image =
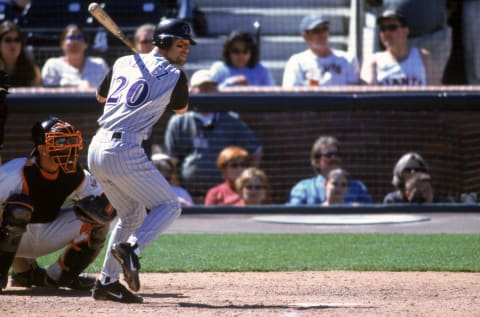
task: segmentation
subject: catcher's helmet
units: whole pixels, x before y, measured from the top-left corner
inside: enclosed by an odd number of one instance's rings
[[[66,173],[75,173],[78,159],[78,151],[83,148],[83,140],[81,132],[76,129],[73,125],[56,117],[49,117],[46,121],[35,123],[32,129],[32,139],[36,146],[41,145],[45,145],[46,151],[49,155],[62,169]]]
[[[172,44],[174,38],[179,39],[189,40],[191,45],[196,45],[196,42],[192,38],[192,32],[189,24],[188,23],[178,19],[164,19],[160,21],[155,30],[153,37],[153,44],[161,49],[165,49],[169,48]]]

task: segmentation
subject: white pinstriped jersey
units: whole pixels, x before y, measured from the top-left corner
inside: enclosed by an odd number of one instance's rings
[[[408,57],[401,62],[394,61],[386,52],[380,53],[382,57],[389,57],[387,58],[377,58],[376,67],[376,80],[379,85],[395,85],[418,86],[422,86],[426,85],[426,72],[419,50],[416,48],[411,48]]]
[[[172,93],[182,72],[177,66],[171,64],[159,54],[154,52],[146,54],[138,54],[121,57],[114,64],[110,86],[103,114],[98,120],[100,127],[112,131],[124,131],[147,137],[151,128],[161,117],[170,101]]]

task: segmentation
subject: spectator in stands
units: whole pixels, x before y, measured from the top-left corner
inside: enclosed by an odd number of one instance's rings
[[[422,48],[410,47],[408,43],[408,38],[409,30],[406,19],[400,12],[387,10],[382,13],[376,20],[380,30],[380,39],[386,50],[372,54],[364,61],[361,71],[361,78],[365,83],[373,85],[401,85],[414,86],[439,85],[441,79],[440,74],[429,52]]]
[[[253,132],[244,121],[239,118],[238,114],[231,112],[209,112],[189,111],[181,116],[173,115],[168,122],[165,134],[165,148],[168,154],[178,160],[181,184],[189,191],[196,203],[203,203],[205,194],[209,188],[223,181],[216,167],[216,161],[220,152],[227,146],[239,146],[247,150],[255,167],[259,165],[262,155],[262,146]],[[190,82],[191,95],[217,92],[216,82],[208,70],[199,70],[192,75]]]
[[[86,89],[93,88],[97,88],[109,70],[109,66],[102,58],[86,56],[85,53],[87,46],[83,32],[76,24],[71,24],[66,26],[61,35],[60,42],[60,46],[63,52],[64,56],[49,58],[45,63],[42,69],[42,78],[44,86],[72,86]]]
[[[420,172],[421,173],[414,173],[413,176],[408,179],[405,184],[405,197],[409,203],[430,203],[434,202],[434,191],[431,183],[431,179],[429,174]]]
[[[29,54],[25,50],[24,36],[21,31],[18,25],[8,20],[2,22],[0,25],[0,69],[5,71],[8,75],[10,87],[20,87],[39,86],[41,83],[41,79],[40,68],[35,63]]]
[[[332,136],[320,136],[314,143],[312,147],[310,156],[312,168],[316,174],[314,177],[302,180],[293,187],[290,193],[290,198],[287,205],[318,205],[323,203],[327,199],[326,192],[325,183],[329,172],[334,169],[340,168],[342,164],[342,158],[343,154],[340,151],[340,145],[337,139]],[[361,181],[349,179],[347,191],[344,201],[346,203],[371,203],[372,199],[366,187]]]
[[[146,24],[141,25],[136,29],[134,37],[135,45],[136,48],[139,53],[149,53],[153,48],[154,47],[152,41],[154,33],[156,27],[155,25],[150,23],[146,23]]]
[[[329,29],[330,23],[327,19],[320,15],[308,15],[303,18],[300,25],[300,31],[305,42],[308,46],[308,50],[292,55],[288,60],[284,70],[282,87],[287,88],[298,86],[323,86],[359,84],[359,65],[356,57],[351,56],[344,52],[330,47],[329,38]]]
[[[190,195],[187,190],[182,187],[178,185],[178,177],[176,167],[176,162],[173,158],[168,155],[164,153],[158,152],[159,153],[154,153],[151,157],[152,162],[170,184],[173,190],[177,195],[181,205],[188,206],[193,205],[193,201]]]
[[[244,170],[235,182],[236,190],[240,195],[242,201],[241,205],[262,205],[271,203],[270,194],[270,184],[267,176],[264,171],[255,167],[251,167]]]
[[[446,3],[452,0],[383,0],[383,5],[386,10],[398,11],[405,17],[408,22],[409,33],[408,34],[408,42],[410,47],[414,47],[426,49],[430,54],[439,72],[438,76],[441,80],[452,50],[452,28],[447,24],[449,11]],[[476,15],[475,19],[470,21],[469,25],[477,25],[472,21],[476,21]]]
[[[478,21],[478,14],[480,11],[480,0],[465,0],[461,2],[462,7],[461,11],[462,33],[462,43],[464,48],[465,72],[467,83],[471,85],[480,85],[480,24]]]
[[[396,188],[396,190],[387,194],[384,198],[383,202],[387,204],[392,203],[408,203],[410,200],[409,195],[406,190],[406,184],[408,180],[418,173],[426,174],[429,172],[429,168],[426,162],[421,155],[415,152],[408,152],[401,156],[395,165],[393,171],[392,185]],[[432,199],[433,202],[438,202],[441,200],[436,194]],[[428,180],[430,182],[430,175]]]
[[[274,79],[271,71],[261,64],[259,60],[259,48],[253,35],[247,32],[239,31],[233,31],[224,42],[222,55],[223,61],[218,61],[214,63],[210,69],[220,88],[224,87],[239,86],[268,86],[275,85]]]
[[[345,169],[339,168],[335,168],[328,173],[325,183],[326,198],[322,205],[327,206],[337,204],[343,204],[345,197],[347,193],[349,174]]]
[[[209,189],[206,195],[204,205],[225,205],[236,206],[243,205],[242,199],[236,189],[235,184],[236,181],[242,173],[248,166],[249,154],[245,149],[237,146],[228,146],[222,150],[218,156],[217,162],[217,166],[224,180],[224,182]]]

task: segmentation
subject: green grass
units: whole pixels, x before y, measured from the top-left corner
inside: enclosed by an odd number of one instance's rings
[[[457,271],[480,272],[480,235],[470,234],[167,234],[162,236],[141,254],[142,272],[178,272],[201,271],[289,271],[322,270],[401,271]],[[87,271],[92,272],[99,272],[103,261],[105,249]],[[58,252],[38,260],[43,266],[56,260]]]

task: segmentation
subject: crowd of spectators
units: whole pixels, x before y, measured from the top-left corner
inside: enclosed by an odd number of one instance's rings
[[[330,47],[330,19],[324,14],[309,14],[299,21],[300,34],[306,45],[306,49],[289,57],[285,62],[282,83],[276,83],[272,71],[261,62],[258,39],[250,32],[239,29],[233,30],[226,38],[217,61],[211,63],[210,70],[219,88],[235,86],[281,86],[285,88],[305,86],[360,85],[436,85],[441,83],[452,48],[452,30],[448,23],[450,0],[439,1],[429,0],[416,1],[408,0],[384,0],[380,1],[366,1],[382,10],[377,19],[379,50],[360,59],[344,51]],[[1,31],[6,32],[5,26],[14,36],[2,41],[0,67],[6,69],[14,86],[77,86],[85,88],[95,88],[109,69],[109,65],[101,57],[85,55],[89,44],[79,25],[73,24],[67,25],[60,37],[60,47],[64,55],[48,58],[41,67],[41,79],[32,53],[25,50],[25,37],[20,28],[30,5],[30,0],[10,0],[4,6],[3,18],[8,19]],[[478,52],[475,28],[478,23],[469,23],[472,19],[471,15],[479,1],[470,0],[460,4],[464,33],[465,60],[468,64],[465,70],[468,83],[477,83],[480,72],[477,68]],[[151,51],[151,44],[146,38],[153,32],[155,24],[144,24],[135,31],[134,38],[137,49],[141,52]],[[179,6],[179,17],[192,22],[193,7],[190,1],[180,1]],[[18,60],[15,68],[15,59],[7,53],[17,42],[21,53],[16,53]],[[19,67],[34,68],[26,71]],[[18,25],[15,29],[7,24]],[[21,74],[27,78],[17,78]],[[29,83],[24,81],[31,78]]]
[[[259,47],[254,34],[241,30],[235,30],[227,36],[218,60],[210,68],[198,71],[190,77],[190,94],[218,93],[223,87],[242,86],[280,86],[287,88],[298,86],[368,85],[440,85],[451,50],[451,30],[446,23],[447,1],[416,1],[394,1],[384,0],[381,13],[376,20],[382,49],[360,61],[349,53],[330,47],[330,21],[326,16],[315,14],[305,16],[300,22],[300,34],[306,45],[306,50],[294,54],[286,61],[282,83],[276,83],[270,69],[261,62]],[[240,206],[271,203],[271,189],[267,173],[261,169],[262,143],[236,112],[198,112],[193,105],[186,115],[173,115],[168,122],[164,137],[165,152],[151,155],[152,161],[174,188],[183,204],[228,205]],[[108,63],[101,57],[87,55],[88,43],[80,25],[68,24],[60,35],[59,46],[63,54],[46,60],[45,65],[37,65],[33,55],[26,49],[25,36],[18,25],[27,0],[16,8],[14,21],[4,20],[0,25],[0,67],[8,76],[8,84],[13,87],[45,86],[62,87],[96,88],[111,69]],[[287,205],[365,204],[373,202],[364,182],[354,179],[343,167],[339,141],[333,136],[319,136],[312,146],[309,160],[315,175],[292,185]],[[402,156],[394,169],[393,184],[395,191],[386,195],[383,203],[438,202],[442,201],[434,191],[427,165],[418,153],[411,152]],[[480,2],[471,0],[463,4],[466,51],[464,56],[472,65],[467,72],[469,83],[478,83],[479,74],[477,44],[475,40],[477,23],[467,23],[474,18],[469,15]],[[136,29],[134,40],[137,50],[144,55],[153,49],[151,38],[155,29],[155,24],[143,24]],[[438,18],[421,21],[419,5],[424,11],[435,3],[437,7],[434,12]],[[146,139],[145,149],[150,157],[151,141]],[[435,21],[445,19],[440,24]]]

